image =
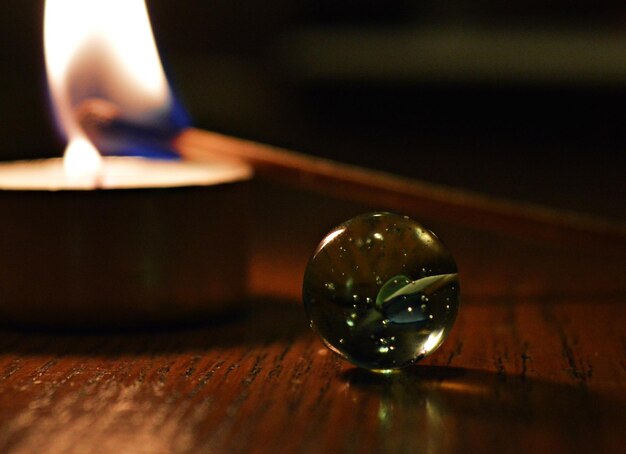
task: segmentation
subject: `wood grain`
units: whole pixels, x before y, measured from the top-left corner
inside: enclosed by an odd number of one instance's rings
[[[0,451],[15,453],[46,452],[422,452],[481,451],[619,452],[624,442],[624,361],[623,328],[626,322],[621,304],[599,301],[590,304],[557,303],[547,307],[529,301],[507,306],[466,303],[451,337],[440,350],[420,366],[390,377],[378,376],[353,368],[333,355],[310,333],[296,304],[261,299],[244,317],[210,325],[156,332],[101,334],[31,334],[3,332],[0,365]]]

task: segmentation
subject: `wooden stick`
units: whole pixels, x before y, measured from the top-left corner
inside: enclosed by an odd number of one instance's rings
[[[84,130],[100,149],[106,149],[107,141],[138,140],[170,146],[184,158],[194,160],[231,159],[243,160],[253,166],[258,177],[272,182],[305,189],[365,204],[376,209],[394,211],[422,219],[447,222],[498,233],[601,252],[615,254],[626,254],[626,223],[604,219],[590,215],[504,199],[362,168],[195,128],[188,128],[179,133],[164,132],[157,128],[147,128],[125,120],[118,107],[102,99],[89,99],[76,108],[77,117]]]
[[[596,249],[603,252],[625,253],[626,249],[626,224],[607,220],[589,215],[503,199],[361,168],[199,129],[189,128],[171,140],[173,146],[185,159],[204,160],[219,158],[240,159],[252,165],[260,178],[273,182],[306,189],[362,203],[385,210],[395,211],[422,219],[455,223],[474,228],[564,245]]]

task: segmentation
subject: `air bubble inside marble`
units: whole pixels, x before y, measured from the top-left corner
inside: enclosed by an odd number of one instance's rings
[[[410,365],[429,355],[443,343],[454,323],[459,305],[459,286],[456,264],[450,252],[434,233],[407,217],[391,213],[375,212],[356,217],[338,226],[326,235],[309,261],[305,272],[303,288],[303,302],[310,324],[329,348],[359,367],[385,372]]]

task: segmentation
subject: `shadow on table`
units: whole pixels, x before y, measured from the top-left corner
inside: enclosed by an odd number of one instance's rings
[[[378,401],[378,431],[386,449],[392,452],[407,451],[407,446],[396,446],[393,434],[402,426],[415,425],[415,438],[412,448],[440,451],[489,452],[499,450],[510,452],[527,452],[532,449],[550,453],[552,446],[558,451],[566,447],[568,452],[593,452],[618,451],[625,441],[622,428],[626,426],[625,401],[620,394],[611,396],[590,391],[586,386],[562,384],[516,376],[508,376],[486,371],[449,367],[417,366],[395,374],[381,375],[358,369],[350,369],[343,373],[342,377],[354,399],[375,397]]]
[[[303,308],[292,301],[284,301],[276,299],[255,299],[250,301],[246,310],[217,317],[189,321],[182,323],[118,328],[110,327],[83,329],[75,327],[67,328],[0,327],[0,352],[9,352],[19,354],[90,355],[103,356],[117,356],[125,354],[161,354],[210,350],[211,348],[244,345],[262,345],[274,342],[291,340],[311,331],[306,324]]]

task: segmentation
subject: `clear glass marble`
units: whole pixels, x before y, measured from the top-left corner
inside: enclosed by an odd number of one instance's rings
[[[377,371],[387,372],[413,364],[436,350],[446,338],[455,320],[459,304],[459,285],[456,265],[452,255],[436,235],[418,223],[405,216],[383,212],[376,212],[358,216],[336,227],[321,241],[306,268],[303,286],[303,302],[310,324],[329,348],[357,366]]]

